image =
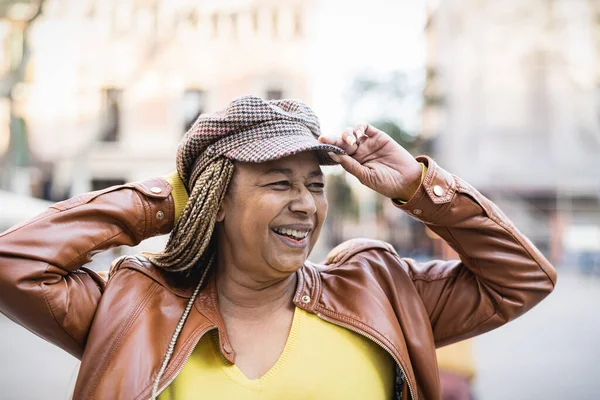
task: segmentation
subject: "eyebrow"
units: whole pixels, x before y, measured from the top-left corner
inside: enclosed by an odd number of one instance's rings
[[[286,168],[273,168],[268,170],[263,174],[265,175],[278,174],[282,174],[287,176],[291,176],[294,174],[293,173],[292,169]],[[322,171],[320,170],[315,170],[308,174],[309,179],[310,178],[315,177],[322,177],[323,175]]]

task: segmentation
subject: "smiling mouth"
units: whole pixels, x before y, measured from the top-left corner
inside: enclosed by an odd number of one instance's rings
[[[287,237],[299,241],[304,239],[309,235],[310,231],[311,230],[299,230],[283,228],[276,228],[272,229],[272,231],[281,236]]]

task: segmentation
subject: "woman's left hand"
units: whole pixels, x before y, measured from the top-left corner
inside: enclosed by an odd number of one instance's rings
[[[408,201],[417,190],[421,181],[422,167],[410,153],[395,141],[387,134],[367,124],[361,124],[353,128],[347,128],[340,135],[333,137],[320,136],[318,140],[324,143],[334,145],[343,149],[349,154],[340,156],[333,154],[332,158],[337,159],[345,170],[358,178],[361,183],[381,194],[390,198]]]

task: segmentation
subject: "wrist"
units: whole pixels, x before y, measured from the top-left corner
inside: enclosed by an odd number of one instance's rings
[[[416,179],[411,180],[411,184],[406,187],[402,194],[393,198],[393,201],[400,204],[404,204],[408,202],[415,194],[422,183],[426,174],[427,170],[427,166],[423,162],[419,162],[419,167],[418,176],[415,170],[415,175],[417,175]]]

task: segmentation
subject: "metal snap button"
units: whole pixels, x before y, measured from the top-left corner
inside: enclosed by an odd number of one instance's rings
[[[162,192],[162,189],[158,187],[154,187],[150,188],[150,190],[152,193],[158,194]]]
[[[164,217],[164,212],[159,210],[156,214],[156,218],[160,220],[161,219]]]
[[[308,295],[304,295],[302,298],[302,302],[305,303],[309,303],[311,299],[310,298]]]
[[[441,186],[437,185],[435,185],[433,189],[434,194],[439,197],[441,197],[444,193],[444,191]]]
[[[414,215],[418,215],[422,214],[422,210],[420,209],[415,209],[412,211]]]

